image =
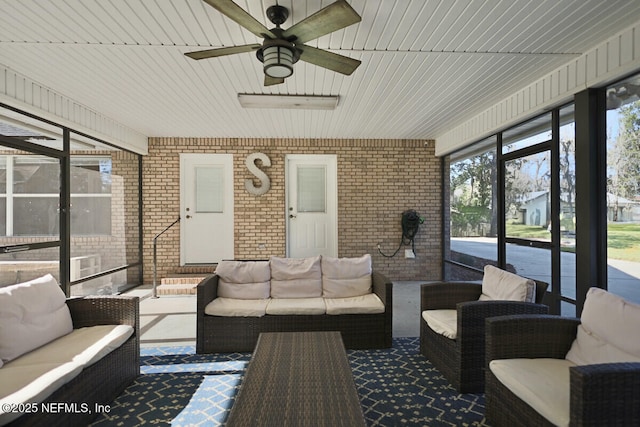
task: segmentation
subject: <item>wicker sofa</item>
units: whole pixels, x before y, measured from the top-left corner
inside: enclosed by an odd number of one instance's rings
[[[0,370],[0,382],[3,392],[0,396],[2,407],[0,414],[0,425],[21,426],[85,426],[110,404],[140,373],[139,324],[139,298],[129,296],[106,296],[63,299],[63,303],[71,316],[72,331],[16,358],[4,363]],[[43,371],[32,379],[25,379],[21,385],[19,380],[29,373]],[[15,392],[7,394],[10,381],[15,384]]]
[[[392,283],[381,273],[371,270],[369,257],[369,271],[365,277],[369,284],[369,294],[353,297],[356,301],[360,298],[372,297],[381,302],[382,308],[374,313],[358,311],[341,310],[333,314],[323,311],[308,311],[307,299],[301,293],[301,289],[307,286],[309,279],[296,277],[296,273],[287,277],[285,291],[293,293],[294,298],[283,298],[281,286],[280,293],[276,292],[277,269],[273,269],[274,276],[268,279],[270,290],[261,282],[264,293],[258,303],[273,303],[285,301],[288,306],[277,314],[263,313],[235,313],[235,315],[213,315],[205,313],[214,301],[225,298],[220,295],[228,295],[228,285],[220,275],[223,269],[220,263],[215,274],[203,279],[197,287],[197,329],[196,352],[201,353],[253,351],[260,332],[331,331],[340,331],[346,348],[353,349],[378,348],[387,348],[392,346]],[[325,298],[321,297],[309,298],[322,305],[322,299],[329,304],[336,303],[349,302],[350,298]],[[309,259],[301,260],[305,265],[303,275],[314,271],[317,275],[317,262]],[[251,304],[253,300],[237,300],[240,306]],[[334,259],[335,262],[350,262],[346,259]],[[272,257],[269,263],[273,266],[276,260]],[[325,288],[324,297],[341,295],[328,295]],[[235,264],[243,269],[246,264]],[[285,262],[298,262],[288,258]],[[350,284],[354,279],[345,279]]]
[[[486,380],[486,417],[491,426],[640,426],[640,343],[637,339],[637,330],[640,325],[640,305],[625,302],[601,290],[588,292],[581,319],[549,315],[527,315],[495,317],[487,320],[486,355],[487,359]]]

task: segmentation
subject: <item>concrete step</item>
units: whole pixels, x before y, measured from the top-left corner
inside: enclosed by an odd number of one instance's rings
[[[198,275],[177,275],[174,277],[166,277],[161,279],[161,284],[157,286],[156,290],[158,295],[195,295],[197,292],[197,284],[206,276]]]
[[[156,289],[157,295],[197,295],[197,283],[192,284],[164,284],[158,285]]]

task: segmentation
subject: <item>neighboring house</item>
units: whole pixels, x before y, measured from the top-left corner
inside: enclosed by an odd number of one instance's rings
[[[549,222],[548,213],[550,211],[548,191],[538,191],[525,194],[521,200],[520,215],[523,224],[534,226],[546,226]],[[622,222],[627,222],[640,221],[640,202],[628,199],[621,196],[617,196],[611,193],[607,193],[607,218],[609,221]],[[566,193],[561,196],[561,211],[565,217],[568,215],[573,217],[575,208],[575,200],[570,204]]]
[[[640,221],[640,202],[628,199],[621,196],[617,196],[607,192],[607,217],[608,221],[625,222]]]
[[[549,223],[548,214],[549,210],[550,212],[547,191],[539,191],[535,192],[531,192],[524,195],[521,204],[520,212],[522,216],[523,224],[534,226],[545,226]]]

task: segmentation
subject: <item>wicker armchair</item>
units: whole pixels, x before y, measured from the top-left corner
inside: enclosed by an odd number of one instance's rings
[[[640,363],[610,363],[578,366],[570,367],[570,401],[569,426],[623,426],[640,425]],[[524,316],[507,316],[488,319],[486,323],[487,333],[486,349],[487,365],[492,360],[500,359],[543,358],[564,359],[576,336],[579,319],[548,315],[528,315]],[[554,425],[503,385],[490,370],[486,368],[486,419],[493,426],[550,426]]]
[[[457,337],[453,339],[448,338],[430,328],[424,319],[420,317],[420,350],[454,387],[461,393],[480,393],[484,391],[485,347],[485,319],[490,317],[514,314],[548,314],[548,307],[541,303],[549,284],[536,280],[536,303],[529,303],[514,301],[478,301],[482,291],[482,284],[472,282],[440,282],[421,285],[421,313],[426,310],[457,309]]]

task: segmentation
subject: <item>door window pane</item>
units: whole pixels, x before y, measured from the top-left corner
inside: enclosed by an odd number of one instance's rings
[[[298,212],[326,212],[326,187],[325,183],[326,171],[324,167],[313,166],[309,167],[304,166],[300,166],[297,171],[297,182]]]
[[[539,153],[505,162],[505,203],[506,225],[506,237],[545,241],[552,241],[549,230],[550,214],[550,154],[547,150]]]
[[[224,204],[224,171],[223,167],[216,166],[214,167],[195,167],[196,190],[196,212],[205,213],[205,212],[214,213],[218,213],[223,212]]]

